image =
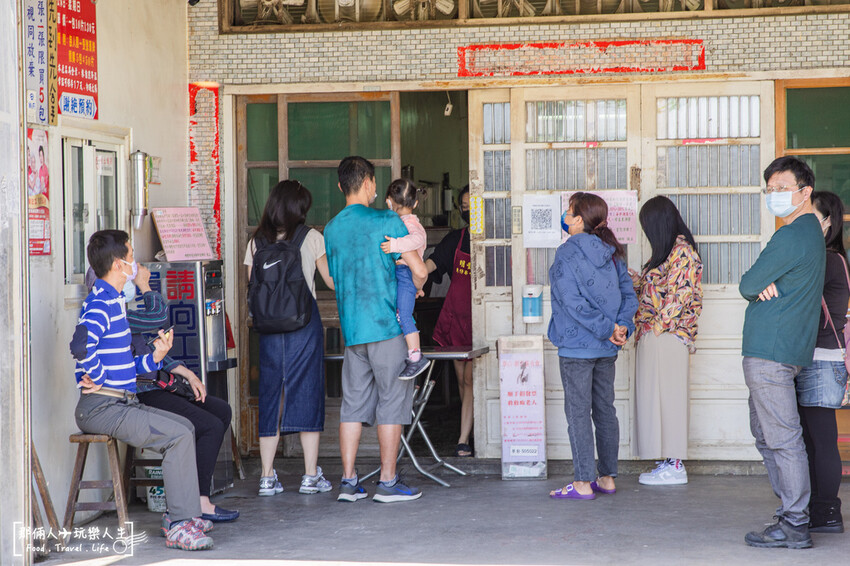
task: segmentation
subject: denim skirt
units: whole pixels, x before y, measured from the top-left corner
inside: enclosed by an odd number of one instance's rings
[[[843,361],[833,361],[815,360],[811,366],[802,369],[795,379],[796,392],[799,405],[809,407],[820,407],[836,409],[840,408],[844,396],[848,378],[848,374]]]
[[[273,436],[279,433],[312,432],[323,431],[325,411],[324,340],[322,323],[317,305],[314,299],[311,320],[306,326],[293,332],[259,335],[259,437]],[[281,412],[281,395],[283,395],[283,406]]]

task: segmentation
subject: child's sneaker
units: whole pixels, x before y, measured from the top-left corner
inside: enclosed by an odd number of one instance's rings
[[[406,360],[406,364],[405,367],[398,377],[401,380],[409,380],[414,378],[424,372],[428,368],[431,363],[431,361],[423,356],[417,361]]]
[[[687,473],[681,460],[666,459],[660,463],[653,472],[642,473],[639,477],[639,483],[645,485],[682,485],[688,483]]]
[[[324,493],[332,490],[332,486],[331,482],[324,478],[321,467],[317,466],[316,475],[312,476],[308,475],[303,475],[299,492],[303,494],[313,494],[321,492]]]
[[[185,520],[173,524],[166,534],[166,547],[192,551],[209,549],[213,547],[213,539],[203,533],[192,520]]]
[[[191,520],[199,530],[200,529],[205,534],[211,531],[214,527],[213,522],[199,517],[196,517]],[[161,536],[166,537],[172,525],[168,512],[162,514],[162,517],[160,530]]]
[[[285,490],[279,481],[276,473],[273,469],[273,476],[260,477],[259,496],[270,496],[281,493]]]
[[[340,483],[338,501],[354,502],[367,497],[368,495],[360,483],[358,478],[356,475],[352,480],[343,479]]]
[[[387,503],[415,500],[422,496],[422,492],[417,488],[408,486],[401,481],[397,474],[393,481],[386,482],[379,482],[374,496],[372,501]]]

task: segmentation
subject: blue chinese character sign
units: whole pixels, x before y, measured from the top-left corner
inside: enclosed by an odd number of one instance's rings
[[[59,114],[89,119],[98,119],[98,78],[96,22],[96,4],[87,0],[57,0],[57,10],[58,110]]]

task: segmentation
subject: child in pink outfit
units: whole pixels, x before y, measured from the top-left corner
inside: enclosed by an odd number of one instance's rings
[[[417,216],[412,212],[418,205],[419,195],[425,192],[407,179],[399,179],[392,182],[388,188],[386,202],[388,207],[400,216],[408,230],[408,236],[393,238],[386,236],[386,241],[381,246],[383,253],[403,253],[416,250],[422,259],[426,246],[426,233]],[[411,271],[401,259],[396,267],[397,289],[397,316],[408,347],[408,360],[398,379],[407,380],[412,379],[423,372],[431,363],[422,356],[418,329],[413,318],[413,313],[416,297],[419,291],[413,283]]]

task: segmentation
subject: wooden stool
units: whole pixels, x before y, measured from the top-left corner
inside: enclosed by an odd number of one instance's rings
[[[70,435],[69,442],[78,444],[77,454],[69,494],[63,526],[65,530],[72,530],[74,517],[77,511],[108,510],[116,510],[118,515],[119,528],[126,528],[125,524],[129,522],[126,501],[122,481],[122,473],[116,440],[108,435],[98,434],[87,434],[82,432]],[[112,481],[82,481],[89,445],[92,443],[106,443]],[[107,501],[97,502],[77,502],[81,489],[112,489],[114,496],[114,502]]]
[[[161,458],[157,459],[136,458],[136,448],[128,444],[125,459],[123,480],[126,491],[126,500],[130,502],[136,500],[136,494],[133,486],[139,487],[160,486],[164,487],[164,480],[159,478],[134,477],[134,468],[148,466],[161,466],[162,462]]]

